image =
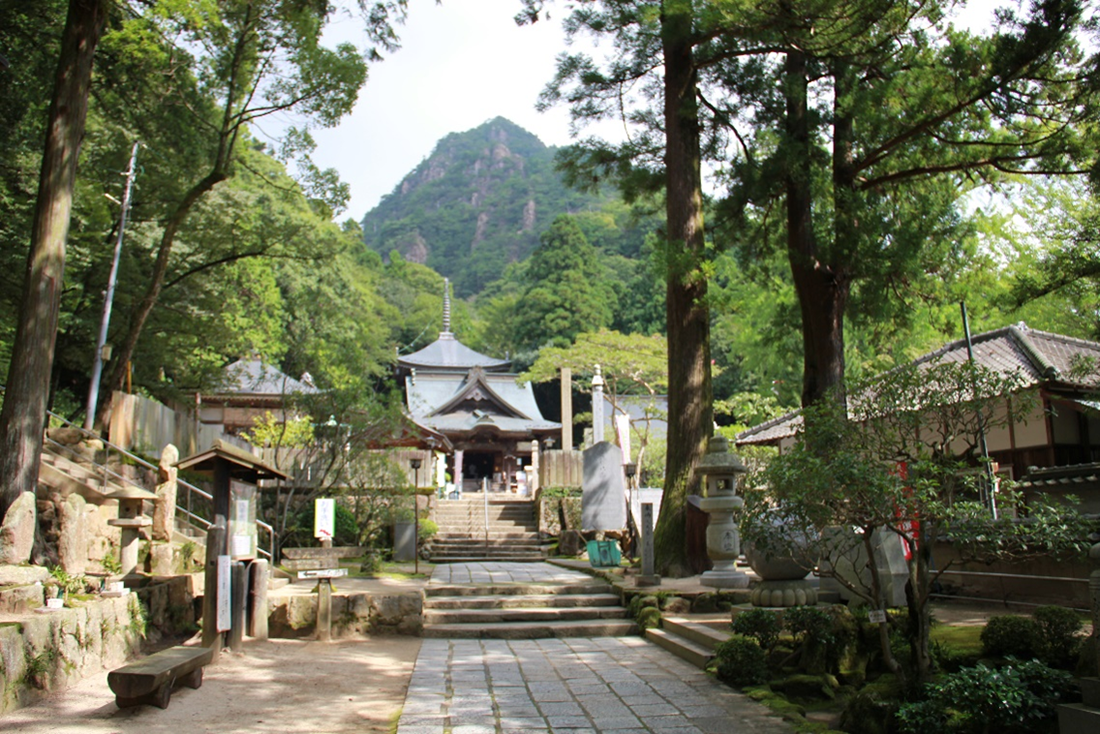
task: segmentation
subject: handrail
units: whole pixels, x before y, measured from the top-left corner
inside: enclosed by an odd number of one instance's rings
[[[160,471],[158,466],[100,436],[95,432],[73,423],[64,417],[47,409],[47,416],[64,426],[76,430],[82,435],[102,443],[108,452],[112,449],[136,464],[153,471]],[[147,489],[131,479],[110,469],[106,459],[102,464],[49,437],[47,433],[44,437],[44,441],[81,460],[89,460],[92,465],[103,473],[103,489],[112,477],[116,482],[141,489]],[[183,479],[177,478],[177,487],[187,490],[188,494],[187,508],[177,501],[176,511],[184,516],[189,523],[207,531],[214,523],[190,511],[190,499],[195,495],[207,500],[213,501],[213,495]],[[272,562],[274,557],[275,533],[273,526],[257,518],[257,526],[268,533],[268,549],[257,547],[257,553]],[[6,388],[0,384],[0,393],[6,392]]]

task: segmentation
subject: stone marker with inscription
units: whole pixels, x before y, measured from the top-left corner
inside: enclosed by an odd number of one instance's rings
[[[626,525],[626,497],[624,487],[621,449],[616,445],[601,441],[583,452],[582,513],[581,530],[589,531],[622,530]]]

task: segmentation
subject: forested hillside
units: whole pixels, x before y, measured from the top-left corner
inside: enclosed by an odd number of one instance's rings
[[[539,242],[539,235],[559,214],[599,211],[615,199],[582,193],[567,187],[554,167],[555,149],[545,146],[536,136],[499,116],[470,131],[452,133],[438,142],[431,155],[415,168],[362,221],[364,240],[371,249],[386,257],[395,249],[407,261],[425,264],[452,280],[460,298],[475,295],[501,276],[506,265],[527,259]],[[623,243],[617,243],[616,250],[636,255],[642,243],[640,234],[627,232]]]

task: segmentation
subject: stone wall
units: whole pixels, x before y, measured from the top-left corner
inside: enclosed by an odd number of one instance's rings
[[[394,634],[420,636],[423,626],[423,598],[420,592],[408,592],[403,594],[379,595],[364,593],[334,593],[332,597],[332,639],[360,637],[377,634]],[[315,630],[317,594],[269,596],[269,636],[275,638],[303,638],[313,635]]]
[[[50,693],[63,689],[90,675],[120,666],[140,651],[143,645],[157,642],[163,637],[193,630],[195,621],[192,587],[187,577],[178,577],[151,584],[134,594],[112,598],[97,597],[87,601],[75,601],[73,607],[43,614],[37,613],[21,614],[18,621],[0,622],[0,714],[35,703]]]
[[[548,496],[540,489],[535,498],[536,508],[540,535],[544,537],[560,537],[562,530],[567,529],[580,530],[581,522],[581,508],[582,500],[580,496],[570,497]],[[566,527],[562,527],[562,517],[565,517]]]

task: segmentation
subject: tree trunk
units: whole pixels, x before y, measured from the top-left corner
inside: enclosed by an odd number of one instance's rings
[[[657,567],[663,575],[680,576],[689,573],[686,537],[686,497],[698,490],[699,480],[694,471],[706,449],[712,422],[712,397],[709,344],[709,309],[706,302],[707,282],[702,269],[704,246],[700,159],[700,133],[692,32],[694,10],[692,0],[665,0],[662,13],[663,54],[665,67],[664,94],[664,116],[666,128],[666,200],[668,251],[667,264],[667,312],[669,387],[666,475],[662,504],[654,539]]]
[[[17,496],[36,487],[54,353],[68,233],[79,150],[84,133],[94,52],[105,25],[108,9],[107,0],[70,0],[50,108],[21,306],[7,381],[7,390],[0,418],[0,519]]]
[[[849,294],[849,283],[846,276],[822,261],[812,223],[812,185],[810,133],[807,104],[808,92],[806,55],[797,51],[787,53],[785,65],[786,124],[788,165],[785,182],[788,222],[788,256],[802,318],[804,362],[802,405],[806,407],[823,399],[833,397],[843,403],[844,365],[843,317]]]

